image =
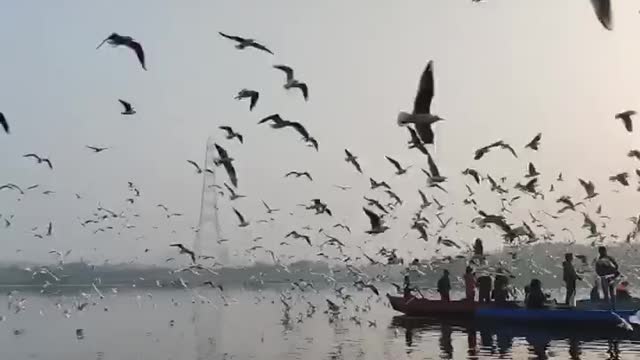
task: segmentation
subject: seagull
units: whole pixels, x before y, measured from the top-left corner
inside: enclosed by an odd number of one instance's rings
[[[536,177],[540,175],[539,171],[538,173],[533,163],[529,162],[528,169],[528,174],[525,175],[525,177]]]
[[[182,254],[186,254],[189,255],[192,260],[193,263],[197,262],[196,261],[196,257],[194,251],[191,250],[185,247],[183,244],[179,243],[173,243],[168,246],[173,247],[175,247],[179,248],[180,252],[178,253]]]
[[[591,0],[592,5],[598,19],[605,29],[609,30],[613,30],[613,23],[611,11],[611,0]]]
[[[437,243],[443,245],[447,247],[454,247],[459,249],[461,248],[460,245],[449,239],[445,239],[441,237],[439,237],[437,241]]]
[[[96,49],[98,49],[106,42],[114,47],[121,46],[125,46],[129,48],[135,52],[138,59],[143,69],[146,70],[145,59],[145,55],[142,47],[140,43],[136,41],[130,36],[122,36],[114,32],[108,37],[100,43]]]
[[[411,166],[410,166],[406,168],[402,168],[402,167],[399,163],[399,162],[392,158],[388,156],[385,156],[386,159],[397,169],[396,174],[397,175],[401,175],[406,173],[407,171]]]
[[[357,157],[353,155],[352,154],[348,149],[343,150],[345,151],[346,156],[345,161],[352,164],[356,169],[359,173],[362,173],[362,170],[360,165],[357,160]]]
[[[351,233],[351,231],[349,227],[349,226],[339,223],[336,224],[332,227],[335,228],[340,228],[344,229],[348,232]]]
[[[387,189],[387,190],[384,191],[398,204],[402,205],[403,202],[402,201],[400,197],[392,191]]]
[[[518,157],[514,149],[508,144],[504,143],[504,141],[500,140],[491,144],[478,149],[475,151],[474,160],[478,160],[480,159],[493,148],[498,147],[509,150],[513,155],[516,159]]]
[[[239,91],[235,98],[237,100],[241,100],[246,98],[250,98],[250,111],[252,111],[255,106],[256,105],[259,98],[259,92],[254,90],[250,90],[245,88]]]
[[[418,190],[419,194],[421,198],[422,202],[420,206],[421,210],[422,209],[429,207],[431,204],[431,202],[429,202],[425,194],[419,189]]]
[[[565,204],[565,207],[559,210],[558,213],[562,213],[568,210],[576,211],[575,207],[579,205],[585,205],[581,202],[579,202],[574,204],[571,199],[567,196],[563,196],[556,200],[557,203],[561,203]]]
[[[109,148],[103,147],[99,147],[91,146],[87,145],[86,148],[87,148],[95,152],[95,153],[99,153],[108,149]]]
[[[217,288],[221,291],[224,291],[223,286],[218,284],[218,285],[215,284],[211,281],[207,281],[202,284],[204,285],[208,285],[212,288]]]
[[[600,194],[595,192],[595,186],[593,182],[589,181],[588,182],[582,179],[579,179],[579,182],[584,189],[587,194],[588,195],[584,198],[587,199],[591,199],[595,197]]]
[[[222,32],[219,32],[220,35],[226,38],[237,42],[238,44],[235,45],[236,49],[242,50],[248,47],[252,47],[269,53],[273,55],[273,52],[263,45],[257,42],[253,39],[241,38],[243,37],[229,35]]]
[[[367,202],[369,206],[374,206],[386,214],[388,214],[388,212],[380,203],[380,202],[374,199],[367,198],[366,195],[364,198]]]
[[[303,176],[307,177],[310,181],[313,181],[313,179],[309,172],[305,172],[291,171],[286,174],[285,173],[285,177],[294,176],[297,178]]]
[[[224,185],[229,192],[230,193],[230,197],[229,197],[231,201],[242,198],[246,197],[245,195],[241,195],[236,193],[227,183],[224,183]]]
[[[431,128],[431,124],[444,119],[436,115],[432,115],[430,111],[431,104],[434,94],[433,61],[429,61],[421,76],[416,96],[414,102],[414,106],[412,114],[404,112],[400,112],[397,119],[398,125],[402,126],[406,126],[410,124],[415,124],[415,129],[422,141],[426,144],[434,144],[434,134]]]
[[[226,139],[231,140],[235,138],[237,138],[240,143],[243,143],[243,136],[239,133],[234,132],[234,130],[229,126],[219,126],[219,129],[223,130],[227,132]]]
[[[623,172],[609,177],[609,180],[613,182],[618,182],[624,186],[629,186],[628,177],[629,176],[627,172]]]
[[[525,148],[529,148],[536,151],[540,148],[539,147],[540,141],[542,137],[542,133],[538,133],[529,143],[525,145]]]
[[[192,165],[196,168],[196,173],[198,174],[202,174],[203,172],[203,171],[199,165],[195,162],[191,160],[187,160],[188,163]],[[207,172],[213,174],[213,171],[210,169],[205,169],[204,172]]]
[[[273,68],[283,71],[286,75],[286,82],[284,85],[285,89],[295,88],[299,88],[302,92],[303,96],[306,102],[308,99],[308,88],[306,83],[300,82],[294,78],[294,72],[292,68],[288,66],[284,65],[274,65]]]
[[[385,182],[384,181],[378,182],[376,181],[372,178],[370,178],[370,186],[372,190],[377,188],[379,187],[383,187],[387,189],[391,189],[389,185]]]
[[[223,147],[216,143],[215,142],[215,146],[218,153],[218,158],[213,162],[217,166],[221,164],[223,165],[225,169],[232,184],[236,187],[238,186],[238,182],[237,175],[232,163],[233,159],[229,157],[227,151]]]
[[[47,230],[46,236],[51,236],[52,234],[53,229],[53,225],[51,221],[50,221],[48,225]]]
[[[370,221],[371,229],[366,231],[366,233],[371,234],[373,235],[382,233],[388,229],[389,229],[389,227],[383,224],[381,217],[370,210],[366,208],[363,207],[363,210],[367,216],[368,216]]]
[[[245,220],[245,219],[243,216],[237,209],[233,208],[233,210],[238,218],[239,220],[239,227],[245,227],[249,226],[249,222]]]
[[[124,111],[120,113],[123,115],[131,115],[136,114],[136,111],[135,111],[130,103],[121,99],[118,99],[118,100],[122,105],[124,107]]]
[[[285,235],[285,238],[293,237],[295,239],[303,239],[307,242],[309,246],[312,246],[310,239],[310,238],[308,235],[300,234],[299,233],[295,231],[292,231]]]
[[[349,186],[339,185],[334,184],[333,186],[339,189],[344,191],[349,190],[353,187]]]
[[[10,132],[9,125],[3,113],[0,112],[0,127],[1,125],[6,134],[9,134]]]
[[[477,184],[479,184],[481,179],[479,174],[475,169],[467,168],[461,173],[464,175],[468,175],[473,177]]]
[[[618,119],[622,120],[625,127],[628,132],[632,132],[633,128],[633,126],[631,116],[632,116],[636,115],[636,111],[632,110],[629,110],[622,112],[615,115],[615,119]]]
[[[52,171],[53,169],[53,167],[51,162],[49,159],[41,157],[36,154],[32,153],[27,154],[23,155],[23,157],[28,158],[30,157],[36,159],[37,163],[39,164],[45,162]]]
[[[7,189],[16,190],[22,195],[24,195],[24,191],[18,186],[14,184],[10,183],[7,183],[9,184],[0,185],[0,190]]]
[[[359,280],[353,283],[354,286],[361,286],[361,287],[370,289],[376,296],[379,296],[379,292],[377,288],[373,285],[371,284],[367,284],[363,281],[361,280]]]
[[[446,181],[446,177],[445,177],[441,175],[437,166],[433,160],[432,156],[427,152],[427,157],[429,169],[429,180],[430,184],[435,184],[440,183]]]
[[[269,207],[269,206],[266,202],[262,201],[262,203],[265,207],[267,211],[268,214],[271,214],[275,212],[280,211],[279,209],[274,209]]]
[[[634,149],[632,151],[631,149],[627,155],[629,157],[634,157],[639,160],[640,160],[640,150]]]

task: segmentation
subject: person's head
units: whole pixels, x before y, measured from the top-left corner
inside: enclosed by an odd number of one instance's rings
[[[445,269],[443,271],[443,275],[445,276],[449,276],[449,270]]]
[[[404,277],[404,281],[405,283],[409,283],[410,280],[409,275],[405,275]]]
[[[599,246],[598,249],[599,255],[602,256],[606,256],[607,254],[607,250],[605,246]]]
[[[565,256],[565,260],[569,262],[573,261],[573,254],[571,253],[566,253]]]
[[[483,244],[481,239],[480,238],[476,238],[475,243],[476,246],[482,246],[482,244]]]
[[[466,273],[468,274],[473,272],[473,270],[471,266],[467,266],[465,270]]]
[[[539,279],[535,279],[535,278],[531,280],[530,284],[530,288],[531,290],[536,289],[541,289],[541,281]]]

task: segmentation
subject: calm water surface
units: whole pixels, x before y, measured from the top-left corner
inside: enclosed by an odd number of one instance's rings
[[[640,359],[640,338],[614,336],[591,329],[549,330],[507,327],[492,325],[427,321],[400,317],[390,308],[385,298],[354,290],[346,291],[354,297],[336,318],[326,314],[326,298],[338,301],[332,291],[290,291],[286,297],[291,307],[288,318],[278,290],[262,290],[225,289],[224,300],[218,290],[202,289],[196,293],[190,290],[118,290],[117,294],[105,287],[103,300],[92,293],[88,299],[79,292],[67,292],[63,295],[46,296],[24,290],[9,298],[6,291],[0,299],[0,314],[5,318],[0,324],[0,358],[13,360],[34,359],[84,360],[89,359],[340,359],[503,359],[547,358],[564,359]],[[22,309],[16,313],[18,301],[24,298]],[[83,338],[77,338],[76,329],[83,329]],[[82,311],[77,310],[79,304],[90,302]],[[309,302],[316,307],[315,314]],[[90,294],[90,287],[83,292]]]

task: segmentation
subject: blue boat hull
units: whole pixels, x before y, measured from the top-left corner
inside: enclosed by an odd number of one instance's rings
[[[569,309],[554,309],[498,308],[482,308],[476,310],[475,315],[476,319],[498,321],[535,323],[564,324],[574,324],[578,323],[592,325],[616,325],[620,323],[620,319],[609,310],[591,310]],[[631,315],[635,314],[635,311],[629,310],[620,310],[614,312],[624,320],[628,320]]]

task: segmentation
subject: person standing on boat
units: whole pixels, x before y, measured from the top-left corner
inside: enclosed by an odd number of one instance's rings
[[[576,272],[572,262],[573,260],[573,253],[565,253],[565,260],[562,265],[563,265],[563,279],[565,283],[566,287],[566,294],[565,301],[566,305],[574,307],[576,306],[575,298],[576,290],[576,284],[577,280],[583,280]]]
[[[449,270],[445,269],[441,278],[438,280],[437,285],[437,290],[440,295],[442,301],[450,301],[450,296],[449,294],[451,287],[449,276]]]
[[[479,293],[479,297],[478,301],[481,303],[489,303],[491,298],[491,294],[492,280],[491,276],[487,274],[482,274],[477,280],[478,289]]]
[[[476,257],[483,257],[483,243],[481,239],[477,238],[474,243],[473,248],[475,258]]]
[[[466,269],[464,277],[465,288],[466,296],[466,300],[469,301],[473,302],[475,299],[475,289],[477,285],[476,282],[475,274],[473,273],[473,269],[469,266],[467,266]]]
[[[410,279],[409,275],[405,275],[404,278],[403,296],[405,300],[408,300],[412,298],[413,297],[412,293],[413,289],[411,286]]]
[[[598,249],[599,257],[595,265],[596,274],[600,277],[601,284],[604,295],[604,300],[608,302],[613,306],[615,306],[614,280],[619,274],[617,262],[612,257],[608,255],[606,247],[600,246]]]

